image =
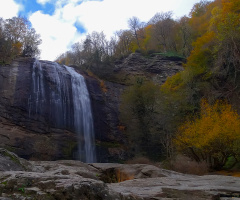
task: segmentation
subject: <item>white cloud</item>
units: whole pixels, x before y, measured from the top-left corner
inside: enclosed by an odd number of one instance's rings
[[[42,5],[46,5],[44,4],[51,2],[53,0],[36,0],[37,2],[38,3]]]
[[[21,9],[22,8],[21,5],[18,4],[13,1],[15,0],[1,0],[0,11],[0,17],[4,18],[5,19],[11,18],[18,15],[18,13]]]
[[[129,18],[133,16],[137,16],[141,20],[146,22],[158,12],[162,12],[173,11],[175,17],[180,17],[189,12],[193,4],[200,0],[170,0],[166,1],[160,0],[150,0],[146,1],[134,0],[115,0],[93,1],[85,1],[81,4],[77,5],[72,2],[76,2],[76,0],[72,0],[70,3],[58,10],[62,13],[63,18],[66,19],[76,20],[76,19],[86,27],[88,32],[97,31],[103,31],[108,36],[112,35],[117,30],[124,29],[128,28],[127,22]]]
[[[54,60],[57,56],[66,51],[68,47],[71,43],[75,42],[75,38],[78,36],[77,29],[71,24],[60,20],[55,16],[51,16],[46,14],[42,14],[39,10],[31,15],[29,19],[31,22],[36,31],[41,35],[42,43],[40,46],[41,52],[41,58],[43,59],[50,60]]]
[[[65,52],[70,45],[78,39],[83,38],[83,35],[80,35],[74,25],[77,22],[84,25],[88,33],[95,31],[103,31],[109,39],[117,30],[128,28],[127,20],[133,16],[137,16],[142,21],[146,22],[158,12],[162,12],[173,11],[175,17],[180,17],[186,14],[187,15],[191,9],[194,3],[200,2],[197,0],[150,0],[146,1],[140,0],[106,0],[100,1],[78,0],[57,0],[55,7],[56,9],[54,15],[52,16],[38,12],[34,13],[30,16],[30,20],[37,32],[41,34],[43,43],[40,47],[42,50],[42,58],[52,60],[61,53]],[[38,0],[38,2],[45,3],[52,0]]]

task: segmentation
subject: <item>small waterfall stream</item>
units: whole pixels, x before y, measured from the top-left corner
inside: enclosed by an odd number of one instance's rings
[[[72,68],[67,66],[63,66],[56,63],[36,60],[32,69],[32,86],[31,93],[28,99],[28,106],[29,118],[41,121],[43,117],[52,126],[58,128],[68,129],[75,132],[77,134],[78,152],[75,158],[88,163],[96,162],[94,138],[93,117],[92,118],[91,104],[86,84],[83,76],[78,73]]]

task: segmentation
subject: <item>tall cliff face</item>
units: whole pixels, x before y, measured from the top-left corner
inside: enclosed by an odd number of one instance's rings
[[[78,82],[74,81],[73,74],[63,66],[60,66],[55,63],[46,61],[39,61],[29,58],[19,58],[10,65],[4,66],[0,66],[0,138],[1,142],[0,146],[6,148],[27,159],[38,160],[77,159],[81,158],[88,162],[81,152],[87,151],[88,147],[81,149],[84,144],[83,135],[78,136],[77,132],[83,132],[84,126],[75,127],[75,120],[82,116],[74,116],[77,110],[81,110],[87,107],[83,101],[80,106],[75,101],[73,96],[77,97],[81,93],[81,89],[78,95],[73,93],[72,88],[79,88]],[[95,139],[87,138],[95,142],[96,162],[115,162],[126,159],[127,155],[126,146],[126,136],[121,130],[121,125],[119,119],[119,109],[121,93],[126,86],[116,83],[105,81],[104,91],[99,80],[83,72],[76,68],[77,74],[75,79],[81,81],[80,74],[84,76],[86,84],[88,89],[93,117],[93,126],[95,135]],[[164,82],[166,78],[182,70],[181,62],[169,60],[158,56],[146,58],[138,54],[132,54],[127,58],[115,63],[114,73],[119,78],[115,80],[119,83],[130,80],[132,76],[145,76],[160,84]],[[82,115],[87,116],[87,111]],[[91,129],[91,126],[84,128]]]
[[[119,128],[120,123],[119,118],[119,110],[121,94],[125,87],[123,85],[115,83],[105,81],[105,92],[101,87],[100,81],[90,76],[85,75],[86,80],[91,98],[95,129],[96,149],[96,154],[99,162],[117,162],[126,159],[127,153],[125,149],[126,141],[126,136]]]
[[[99,120],[107,117],[112,111],[108,112],[105,108],[105,100],[103,97],[101,89],[97,80],[86,77],[88,86],[90,88],[91,102],[85,98],[89,95],[87,89],[82,87],[85,82],[82,76],[69,67],[61,66],[55,63],[46,61],[37,61],[33,59],[22,58],[15,60],[10,66],[0,66],[0,131],[1,145],[6,148],[10,149],[26,159],[80,159],[87,162],[95,162],[95,139],[91,133],[94,132],[93,127],[94,124],[97,142],[109,141],[110,127],[106,121]],[[101,145],[98,148],[97,161],[104,162],[111,160],[111,156],[108,150]],[[92,121],[91,113],[95,114]],[[92,112],[90,105],[92,103],[93,108]]]

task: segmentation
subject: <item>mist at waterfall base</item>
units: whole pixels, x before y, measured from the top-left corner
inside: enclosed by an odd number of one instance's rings
[[[93,120],[89,95],[84,78],[83,76],[76,72],[73,68],[55,63],[46,61],[40,61],[36,60],[33,65],[32,70],[32,81],[31,92],[28,101],[28,106],[29,118],[33,118],[40,121],[44,118],[44,120],[48,121],[51,126],[58,128],[71,130],[77,134],[77,138],[78,150],[74,153],[73,157],[78,160],[89,163],[97,162],[95,152]]]

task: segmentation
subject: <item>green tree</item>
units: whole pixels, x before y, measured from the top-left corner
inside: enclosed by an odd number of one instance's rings
[[[122,95],[121,112],[121,119],[123,123],[127,126],[129,138],[131,145],[134,146],[136,154],[143,154],[148,155],[151,153],[150,149],[152,145],[152,140],[153,136],[152,133],[154,117],[156,111],[157,101],[159,93],[159,87],[152,82],[148,81],[144,81],[144,78],[138,77],[135,84],[126,89]]]
[[[30,22],[26,19],[21,17],[15,17],[6,20],[0,19],[0,59],[2,63],[8,63],[13,59],[18,56],[37,57],[40,55],[40,51],[38,47],[41,43],[40,35],[36,33],[35,29],[31,27],[31,26]]]
[[[141,30],[143,27],[143,25],[141,21],[136,17],[133,17],[128,20],[128,25],[132,34],[135,39],[137,46],[138,49],[141,49],[140,43],[140,39],[143,38],[143,34],[141,34]]]
[[[127,30],[121,30],[117,32],[118,40],[118,42],[116,46],[116,57],[120,57],[128,55],[133,51],[133,44],[134,38],[131,31]]]
[[[21,17],[14,17],[10,19],[5,20],[4,29],[5,35],[9,41],[13,44],[13,48],[14,47],[19,43],[21,44],[21,49],[19,53],[18,50],[16,56],[20,55],[22,56],[35,57],[39,56],[40,52],[38,48],[38,47],[41,43],[40,35],[36,33],[35,29],[31,27],[31,23],[25,18]],[[17,45],[17,48],[19,48],[19,45]],[[15,51],[14,49],[13,52]]]
[[[176,46],[176,44],[174,38],[174,33],[175,22],[172,18],[172,12],[167,12],[165,13],[156,13],[152,19],[150,20],[150,24],[152,24],[153,25],[152,30],[153,28],[152,35],[152,36],[156,42],[158,47],[158,50],[160,50],[164,52],[171,51],[177,51]]]

